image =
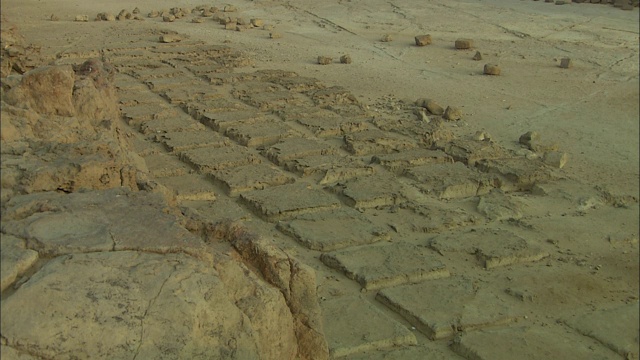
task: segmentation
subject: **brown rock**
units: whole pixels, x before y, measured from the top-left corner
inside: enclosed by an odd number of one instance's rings
[[[264,21],[260,19],[255,18],[250,20],[251,24],[255,27],[260,27],[264,26]]]
[[[318,56],[317,60],[318,64],[323,65],[327,65],[332,63],[333,59],[330,57],[322,56]]]
[[[223,10],[225,12],[236,12],[237,10],[238,9],[234,6],[230,5],[226,5]]]
[[[461,119],[462,117],[462,113],[460,109],[454,107],[448,106],[445,111],[443,117],[447,120],[452,121],[456,121]]]
[[[182,37],[180,35],[172,34],[164,34],[160,36],[159,41],[163,43],[171,43],[178,42],[182,41]]]
[[[486,75],[499,75],[501,74],[501,70],[499,66],[495,64],[485,64],[484,67],[483,73]]]
[[[59,21],[59,17],[54,14],[52,14],[50,18],[51,21]]]
[[[352,62],[352,57],[351,59],[350,55],[342,55],[340,58],[340,62],[344,64],[351,64]]]
[[[472,59],[476,61],[482,60],[482,53],[481,55],[480,51],[476,51],[476,52],[473,58]]]
[[[140,13],[140,9],[137,7],[135,7],[132,12],[134,14],[138,14]]]
[[[148,14],[149,19],[150,18],[155,18],[160,16],[160,13],[158,11],[154,10],[152,11]]]
[[[446,110],[435,101],[436,100],[422,98],[424,99],[419,99],[416,101],[416,105],[420,106],[427,109],[431,114],[436,115],[443,115],[445,111]]]
[[[174,15],[170,14],[166,14],[161,18],[163,18],[163,22],[173,22],[177,19],[176,18]]]
[[[393,37],[389,34],[386,34],[382,36],[381,41],[384,42],[389,42],[393,41]]]
[[[47,66],[32,70],[23,76],[19,86],[14,88],[7,92],[5,101],[11,105],[30,108],[41,114],[47,114],[65,116],[71,116],[75,115],[75,111],[72,101],[73,88],[75,79],[73,70],[70,65],[62,65],[58,66]]]
[[[573,66],[572,61],[570,58],[566,57],[561,59],[560,67],[563,68],[567,69],[572,67]]]
[[[535,142],[540,140],[540,135],[538,132],[534,131],[528,131],[528,132],[520,136],[519,141],[519,143],[528,147],[529,149],[531,146],[532,142]]]
[[[455,48],[458,49],[469,49],[473,47],[473,41],[470,39],[457,39],[455,42]]]
[[[424,46],[429,45],[433,42],[432,41],[431,35],[427,34],[428,35],[424,35],[416,36],[415,39],[415,44],[418,46]]]
[[[563,168],[566,164],[568,160],[568,156],[567,153],[555,151],[551,151],[544,154],[543,161],[548,165],[558,168]]]
[[[76,15],[74,21],[79,22],[88,22],[88,20],[89,20],[87,15]]]

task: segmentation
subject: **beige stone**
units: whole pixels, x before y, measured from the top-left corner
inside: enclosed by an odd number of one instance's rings
[[[469,49],[473,47],[473,40],[469,39],[457,39],[454,44],[456,49]]]
[[[429,45],[432,43],[432,39],[431,35],[427,34],[428,35],[420,35],[415,37],[415,44],[418,46],[424,46]]]

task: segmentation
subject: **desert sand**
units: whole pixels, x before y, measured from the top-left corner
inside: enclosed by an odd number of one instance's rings
[[[640,180],[639,21],[637,1],[597,4],[586,1],[478,0],[450,1],[235,1],[207,3],[187,1],[2,1],[2,315],[2,359],[142,358],[193,359],[638,359],[639,275],[638,249]]]

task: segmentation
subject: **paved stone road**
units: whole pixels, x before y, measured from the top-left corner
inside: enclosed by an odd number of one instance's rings
[[[584,359],[637,358],[637,326],[637,302],[610,309],[577,310],[575,317],[547,322],[527,322],[530,315],[520,304],[540,294],[513,284],[498,292],[483,276],[492,270],[504,276],[550,256],[543,235],[516,226],[522,216],[517,191],[528,190],[544,194],[541,183],[552,184],[563,175],[537,159],[514,155],[493,142],[455,136],[450,124],[435,115],[423,122],[409,112],[391,116],[374,116],[345,89],[287,71],[251,71],[250,60],[228,46],[191,43],[159,44],[155,32],[130,33],[132,47],[108,48],[102,55],[120,70],[116,80],[124,121],[140,134],[136,146],[156,180],[175,194],[180,205],[203,221],[235,220],[264,234],[318,271],[326,334],[332,356],[354,359],[516,359]],[[451,268],[452,258],[468,260],[469,266]],[[494,225],[501,220],[514,222],[513,231]],[[84,52],[70,55],[70,63],[85,58]]]

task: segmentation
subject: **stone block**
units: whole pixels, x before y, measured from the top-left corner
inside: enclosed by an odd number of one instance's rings
[[[243,146],[234,145],[220,148],[201,148],[188,150],[184,151],[180,154],[180,158],[201,172],[208,173],[229,168],[253,164],[260,164],[262,160],[259,155]]]
[[[453,159],[445,153],[439,150],[413,149],[396,153],[380,155],[374,155],[371,160],[372,163],[380,164],[389,170],[395,173],[400,174],[413,167],[431,164],[453,163]]]
[[[319,140],[296,137],[294,138],[284,139],[264,150],[263,153],[269,160],[280,166],[284,166],[285,163],[292,160],[309,156],[328,155],[334,155],[337,153],[338,149],[328,143]]]
[[[296,178],[274,166],[262,163],[263,164],[257,164],[234,167],[229,168],[213,172],[211,175],[215,182],[221,184],[229,196],[234,196],[242,192],[260,189],[264,189],[271,186],[282,185],[294,182]]]
[[[345,135],[344,140],[345,144],[344,146],[346,150],[355,155],[387,154],[410,149],[416,148],[417,144],[414,140],[397,134],[376,130],[366,130],[353,134]]]

